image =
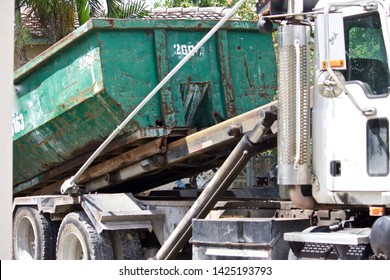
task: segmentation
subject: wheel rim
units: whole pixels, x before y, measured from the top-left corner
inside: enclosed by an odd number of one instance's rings
[[[35,259],[37,246],[36,245],[37,240],[36,236],[36,232],[32,222],[29,218],[25,217],[21,219],[20,223],[17,229],[17,249],[19,256],[20,259]]]
[[[63,245],[62,255],[63,259],[68,260],[83,260],[87,259],[86,249],[84,244],[76,234],[69,234],[65,239]]]

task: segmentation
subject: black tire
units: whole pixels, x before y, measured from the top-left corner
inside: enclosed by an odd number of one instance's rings
[[[37,209],[30,207],[21,207],[16,210],[13,222],[13,258],[19,260],[31,259],[38,260],[48,260],[55,259],[55,251],[56,237],[58,230],[58,223],[51,221],[47,214],[41,213]]]
[[[85,213],[81,212],[74,212],[66,215],[61,224],[59,229],[57,241],[57,259],[70,260],[109,260],[114,258],[111,240],[108,232],[105,231],[98,233]]]
[[[111,231],[110,233],[114,251],[114,255],[116,260],[142,260],[143,256],[142,247],[140,239],[139,232],[135,230],[120,230],[116,231]]]
[[[288,256],[288,258],[286,259],[291,260],[298,260],[298,257],[293,253],[292,249],[289,249]]]

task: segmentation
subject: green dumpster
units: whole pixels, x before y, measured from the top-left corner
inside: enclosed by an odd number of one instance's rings
[[[14,193],[24,192],[38,184],[49,184],[60,174],[66,176],[74,172],[74,159],[78,158],[80,166],[84,158],[79,155],[86,155],[98,147],[102,142],[175,66],[206,34],[218,22],[210,20],[142,20],[92,19],[14,73],[14,82],[17,99],[17,105],[13,115],[14,167]],[[271,35],[259,34],[255,22],[230,21],[221,28],[147,104],[125,128],[118,138],[133,139],[131,145],[135,146],[150,138],[163,136],[180,135],[177,131],[188,133],[205,128],[269,102],[275,93],[276,83],[276,69],[273,45]],[[73,165],[66,167],[72,159]]]

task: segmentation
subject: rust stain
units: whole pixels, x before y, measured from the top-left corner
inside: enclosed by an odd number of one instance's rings
[[[110,27],[108,28],[114,28],[115,26],[115,20],[113,19],[107,19],[107,20],[109,23]]]
[[[218,35],[218,47],[220,51],[220,61],[221,69],[220,73],[222,80],[224,91],[223,89],[223,94],[224,106],[228,117],[233,117],[236,113],[236,107],[234,97],[234,88],[232,80],[231,65],[231,57],[228,52],[227,47],[223,44],[224,40],[220,32]],[[218,123],[218,117],[214,116],[214,117]]]
[[[87,153],[87,152],[91,152],[91,150],[93,150],[99,146],[102,142],[103,141],[96,140],[92,140],[85,145],[81,147],[79,147],[73,150],[71,154],[73,156],[75,156]]]
[[[249,72],[247,62],[245,58],[244,59],[244,65],[246,77],[249,84],[250,88],[254,88],[254,86],[251,81],[249,76]]]
[[[64,180],[59,181],[61,182],[57,182],[47,186],[45,186],[37,190],[30,194],[30,195],[34,196],[43,195],[47,195],[60,194],[60,188]]]
[[[77,95],[69,97],[66,101],[67,105],[69,103],[80,103],[85,100],[88,96],[88,94],[94,93],[96,87],[103,84],[103,81],[100,81],[92,85],[92,87],[88,87],[83,90],[77,90]],[[102,89],[99,93],[103,91]]]
[[[135,77],[125,72],[122,72],[122,75],[130,79],[130,81],[131,85],[135,85]]]
[[[166,142],[165,138],[159,138],[143,145],[132,149],[121,154],[95,166],[90,167],[80,178],[80,182],[84,182],[103,175],[107,173],[113,172],[117,170],[125,167],[135,162],[153,155],[163,153],[166,149]]]
[[[225,121],[225,120],[221,115],[219,112],[213,112],[213,115],[217,123],[219,123]]]
[[[224,94],[228,94],[227,99],[229,103],[227,107],[228,109],[228,113],[232,116],[236,115],[237,110],[234,95],[234,87],[231,78],[231,74],[229,71],[229,76],[227,82],[227,87],[230,89]],[[229,69],[232,69],[230,68],[231,62],[231,57],[229,56],[227,57],[228,61]]]
[[[64,87],[63,90],[64,91],[72,87],[76,84],[77,84],[77,81],[74,82]],[[67,71],[70,72],[70,69]]]
[[[104,107],[100,107],[96,106],[94,109],[94,111],[91,111],[89,110],[83,113],[83,116],[85,120],[95,119],[96,118],[101,114],[105,112],[105,108]]]
[[[157,55],[156,59],[157,63],[157,68],[159,76],[159,79],[162,80],[162,59],[160,55]]]
[[[167,115],[169,111],[169,107],[166,101],[165,100],[164,98],[162,101],[162,110],[164,115]]]
[[[151,30],[146,30],[145,33],[147,37],[153,37],[154,32]]]

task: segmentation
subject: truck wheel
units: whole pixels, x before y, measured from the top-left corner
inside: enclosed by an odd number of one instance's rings
[[[52,222],[46,214],[40,212],[34,208],[30,207],[21,207],[16,210],[13,222],[13,258],[19,260],[29,259],[42,260],[46,260],[55,259],[55,242],[58,229],[58,223]]]
[[[110,234],[114,250],[114,255],[116,260],[142,260],[143,258],[142,248],[140,239],[139,232],[135,230],[120,230],[116,231],[111,231]]]
[[[106,260],[113,259],[113,252],[111,240],[108,232],[104,231],[99,234],[85,213],[81,212],[73,212],[66,215],[61,224],[59,229],[57,241],[57,259],[66,260]]]
[[[288,256],[288,258],[286,259],[291,260],[298,260],[297,256],[293,253],[292,249],[289,249]]]

